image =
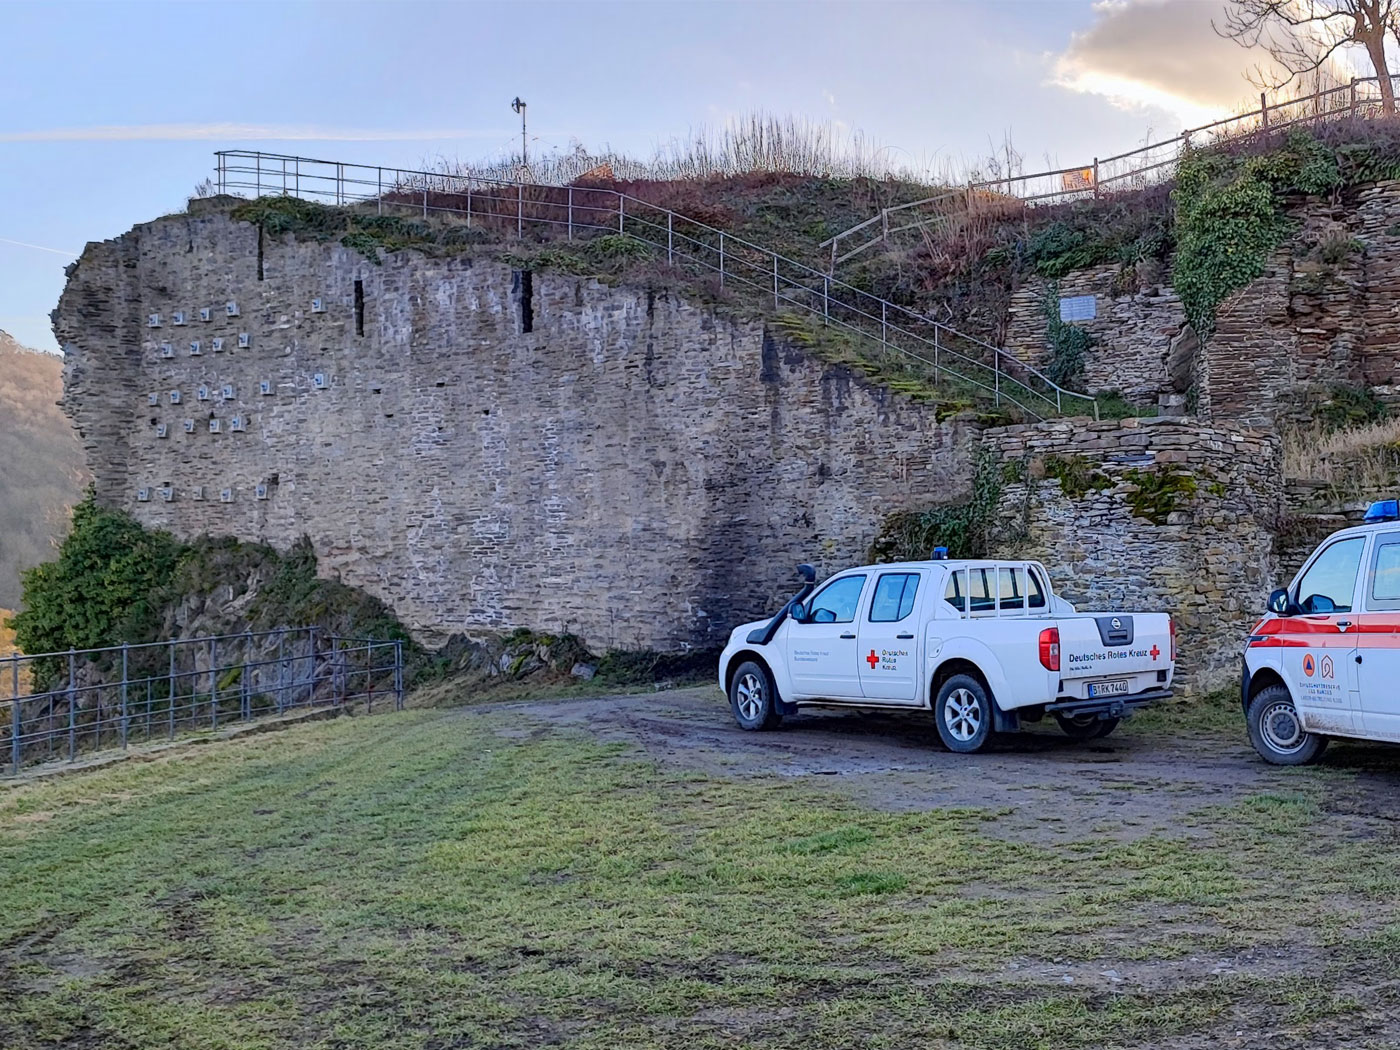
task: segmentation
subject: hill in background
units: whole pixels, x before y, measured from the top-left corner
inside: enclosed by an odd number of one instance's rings
[[[82,447],[70,423],[57,405],[62,393],[62,357],[26,349],[11,336],[0,330],[0,608],[17,608],[20,603],[20,571],[54,557],[54,540],[67,532],[70,508],[80,499],[88,479]]]

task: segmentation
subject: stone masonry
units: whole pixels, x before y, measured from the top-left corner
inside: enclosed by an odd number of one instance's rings
[[[860,559],[886,514],[956,498],[966,484],[968,439],[932,410],[770,338],[760,321],[731,317],[667,294],[546,272],[524,273],[482,256],[427,257],[413,252],[385,253],[378,263],[338,244],[275,238],[208,206],[199,213],[166,217],[86,249],[55,312],[55,328],[67,354],[65,405],[85,442],[100,501],[181,536],[230,535],[283,548],[309,535],[324,571],[385,600],[423,641],[519,627],[578,633],[590,646],[673,648],[720,643],[733,624],[766,614],[793,585],[793,564],[807,559],[830,571]]]
[[[1001,428],[984,432],[984,444],[999,456],[1008,479],[1001,500],[1002,555],[1043,560],[1059,592],[1079,607],[1172,612],[1179,632],[1181,684],[1186,692],[1223,688],[1237,679],[1239,653],[1250,626],[1261,614],[1276,573],[1272,526],[1278,521],[1282,494],[1279,442],[1271,432],[1165,418],[1098,422],[1056,420],[1035,426]],[[1175,493],[1157,521],[1134,511],[1133,494],[1162,476],[1172,476]],[[1053,475],[1057,462],[1079,468],[1084,492],[1065,493],[1066,483]]]
[[[1195,388],[1191,402],[1202,417],[1263,425],[1295,410],[1311,391],[1339,385],[1368,387],[1389,401],[1400,401],[1400,180],[1349,191],[1341,200],[1305,198],[1292,201],[1286,210],[1298,231],[1269,258],[1263,275],[1219,305],[1215,331],[1196,354],[1189,378]],[[1095,338],[1086,358],[1083,386],[1090,391],[1120,390],[1131,401],[1148,406],[1162,394],[1183,390],[1183,379],[1169,374],[1168,353],[1185,323],[1183,305],[1165,279],[1169,264],[1157,275],[1140,266],[1130,293],[1122,293],[1118,264],[1076,270],[1060,280],[1060,296],[1095,296],[1097,318],[1077,323]],[[1035,278],[1012,295],[1007,318],[1006,347],[1019,357],[1043,367],[1048,361],[1045,282]]]
[[[1369,387],[1393,399],[1400,390],[1400,190],[1400,182],[1384,182],[1360,190],[1341,202],[1310,199],[1294,203],[1289,214],[1301,224],[1297,235],[1273,255],[1263,276],[1228,299],[1219,309],[1216,332],[1204,347],[1200,406],[1214,418],[1236,418],[1263,422],[1288,412],[1308,389],[1340,384]]]
[[[1206,689],[1228,681],[1245,631],[1269,588],[1278,481],[1277,439],[1253,430],[1172,420],[1091,423],[1083,418],[977,432],[772,336],[761,323],[656,291],[547,272],[519,271],[484,254],[434,257],[403,251],[372,260],[339,244],[271,237],[207,205],[207,210],[158,220],[88,248],[72,272],[54,322],[67,351],[65,405],[86,443],[100,501],[181,536],[230,535],[283,548],[308,535],[326,572],[382,598],[424,642],[524,627],[577,633],[593,648],[717,645],[734,624],[767,614],[794,585],[793,563],[811,559],[823,573],[860,561],[887,514],[965,499],[979,440],[1004,462],[1002,555],[1040,557],[1070,600],[1088,605],[1173,611],[1181,630],[1185,684]],[[1133,513],[1134,471],[1191,479],[1160,522]],[[1094,485],[1072,495],[1046,470],[1051,456],[1083,465]]]
[[[1059,297],[1094,296],[1097,318],[1073,323],[1090,333],[1094,342],[1086,354],[1083,389],[1093,392],[1117,390],[1130,400],[1140,404],[1155,404],[1159,393],[1168,391],[1166,362],[1169,346],[1185,325],[1184,309],[1174,290],[1158,281],[1134,279],[1131,292],[1118,289],[1120,266],[1113,264],[1071,272],[1059,282]],[[1013,293],[1009,305],[1005,346],[1010,352],[1044,370],[1051,354],[1047,343],[1047,283],[1037,277]]]

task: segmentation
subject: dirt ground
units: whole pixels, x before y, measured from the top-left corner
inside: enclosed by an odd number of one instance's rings
[[[1191,814],[1265,792],[1290,790],[1310,772],[1264,764],[1249,743],[1241,716],[1237,730],[1203,730],[1189,723],[1176,732],[1169,709],[1125,721],[1111,737],[1086,743],[1070,740],[1050,721],[996,739],[988,751],[968,757],[945,750],[928,715],[819,710],[788,717],[777,731],[751,733],[738,729],[718,688],[704,686],[649,694],[533,702],[461,711],[463,718],[492,712],[506,735],[546,733],[554,726],[585,730],[601,739],[632,744],[657,760],[684,769],[736,777],[798,777],[880,810],[905,811],[952,807],[985,807],[1008,812],[995,823],[996,833],[1030,841],[1071,841],[1090,833],[1128,839],[1156,833],[1191,834]],[[1326,808],[1336,819],[1339,833],[1362,836],[1400,820],[1400,747],[1335,742],[1324,758],[1323,767],[1353,775],[1330,779]]]

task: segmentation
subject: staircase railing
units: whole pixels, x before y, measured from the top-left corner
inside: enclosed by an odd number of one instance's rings
[[[775,312],[796,311],[824,324],[857,334],[890,354],[929,369],[933,378],[981,391],[997,405],[1010,404],[1037,420],[1075,408],[1098,415],[1094,398],[1064,389],[1040,371],[1001,348],[847,284],[825,272],[677,212],[614,190],[586,185],[552,186],[247,151],[218,151],[216,175],[217,192],[256,196],[287,195],[348,205],[373,206],[376,214],[451,215],[524,239],[526,228],[568,238],[614,234],[645,243],[673,265],[687,265],[715,279],[721,287],[740,286],[772,299]]]
[[[944,218],[960,204],[977,200],[999,200],[1029,207],[1049,205],[1147,187],[1172,178],[1182,151],[1188,147],[1276,133],[1295,126],[1388,115],[1383,108],[1379,77],[1353,78],[1349,83],[1295,98],[1270,98],[1261,92],[1259,108],[1186,130],[1174,136],[1112,157],[1097,157],[1075,166],[974,182],[915,201],[895,205],[821,243],[829,252],[829,270],[901,232],[925,227]],[[1400,73],[1391,75],[1392,90],[1400,95]]]

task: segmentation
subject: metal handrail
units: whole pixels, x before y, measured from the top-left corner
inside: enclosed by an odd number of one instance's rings
[[[1261,133],[1271,134],[1291,127],[1342,116],[1356,117],[1378,101],[1380,77],[1353,78],[1349,83],[1299,98],[1269,101],[1266,93],[1261,93],[1259,108],[1186,130],[1173,137],[1109,157],[1096,157],[1084,164],[1021,175],[970,182],[958,189],[881,209],[876,215],[821,242],[818,247],[830,249],[828,267],[833,274],[838,265],[889,239],[892,234],[923,227],[948,216],[943,207],[921,220],[891,229],[889,219],[894,213],[964,200],[978,190],[991,192],[1029,206],[1101,197],[1108,186],[1134,179],[1146,186],[1148,177],[1178,164],[1181,150],[1191,147],[1193,136],[1213,134],[1216,142]],[[1088,173],[1081,185],[1071,187],[1062,180],[1060,188],[1031,193],[1035,182],[1078,173]],[[1104,169],[1168,149],[1173,150],[1172,156],[1104,175]],[[863,241],[843,251],[840,245],[878,223],[880,235]],[[1285,115],[1299,107],[1312,110],[1290,118]],[[1391,74],[1392,86],[1400,87],[1400,74]]]
[[[775,309],[787,305],[881,343],[881,348],[931,367],[935,373],[989,392],[998,406],[1004,400],[1039,420],[1045,412],[1063,413],[1067,402],[1098,414],[1094,398],[1062,388],[1039,370],[1004,349],[833,278],[830,274],[733,234],[631,195],[600,187],[529,184],[475,176],[373,166],[254,151],[217,151],[216,181],[219,193],[247,192],[332,200],[339,205],[371,202],[381,215],[385,209],[404,208],[426,217],[437,214],[464,216],[468,222],[489,220],[511,223],[522,238],[526,224],[564,229],[570,239],[583,232],[621,234],[666,252],[667,262],[687,262],[719,274],[721,284],[729,280],[773,295]],[[459,198],[446,204],[433,196]],[[962,351],[974,349],[988,361]]]
[[[125,749],[134,740],[175,739],[177,734],[313,708],[342,707],[361,701],[372,711],[376,697],[402,710],[405,687],[403,641],[343,637],[312,627],[216,635],[36,654],[14,654],[0,659],[0,734],[7,730],[10,773],[16,774],[28,763],[64,757],[72,763],[83,754],[114,747]],[[34,692],[36,680],[51,687]]]

